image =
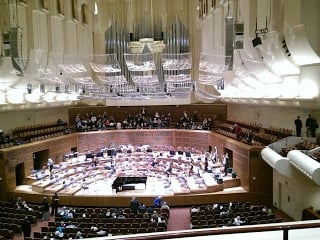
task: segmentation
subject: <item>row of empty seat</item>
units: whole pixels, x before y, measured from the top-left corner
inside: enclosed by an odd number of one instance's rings
[[[265,206],[261,205],[252,205],[248,202],[243,203],[236,202],[232,203],[222,203],[210,205],[206,205],[194,206],[190,209],[190,228],[194,229],[203,228],[207,228],[224,227],[237,225],[234,221],[238,216],[239,219],[238,225],[244,225],[263,224],[270,223],[282,222],[282,218],[276,218],[275,214],[269,212]]]

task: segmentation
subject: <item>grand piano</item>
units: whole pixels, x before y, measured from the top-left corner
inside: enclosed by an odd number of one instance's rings
[[[118,177],[114,180],[112,185],[112,189],[115,189],[117,193],[118,192],[126,190],[134,190],[135,188],[135,184],[137,184],[141,183],[146,184],[147,178],[148,177],[144,177],[140,176],[138,177],[126,176],[124,177]]]

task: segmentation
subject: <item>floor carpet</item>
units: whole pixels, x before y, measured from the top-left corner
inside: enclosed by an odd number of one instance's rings
[[[177,230],[183,230],[190,229],[190,208],[174,208],[170,209],[170,216],[168,222],[167,229],[168,231]]]

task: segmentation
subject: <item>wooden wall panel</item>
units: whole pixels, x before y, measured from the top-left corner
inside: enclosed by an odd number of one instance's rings
[[[162,199],[172,206],[187,206],[205,204],[209,204],[221,202],[230,202],[228,201],[237,202],[235,201],[243,202],[248,201],[254,204],[262,204],[271,205],[271,202],[266,197],[261,194],[247,192],[237,193],[224,193],[214,194],[216,193],[208,194],[199,194],[181,195],[167,196]],[[60,205],[73,206],[79,206],[118,207],[129,207],[130,205],[131,196],[89,196],[85,197],[73,196],[67,196],[59,195],[60,202],[59,200]],[[31,203],[36,202],[41,203],[43,199],[43,194],[31,194],[10,192],[9,197],[11,198],[15,198],[18,196],[22,197],[26,201]],[[153,204],[154,196],[139,196],[138,199],[139,201],[144,203],[148,206]]]
[[[249,171],[250,185],[250,191],[265,194],[267,198],[268,197],[272,197],[272,187],[273,177],[272,179],[273,174],[273,170],[262,158],[260,152],[255,149],[252,149],[249,154],[250,162],[249,160],[249,165],[250,173]]]

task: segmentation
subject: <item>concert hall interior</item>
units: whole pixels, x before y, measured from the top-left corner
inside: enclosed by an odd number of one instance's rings
[[[188,219],[191,227],[182,232],[168,231],[142,231],[142,239],[189,237],[240,236],[241,228],[214,219],[214,226],[208,216],[201,217],[191,213],[193,207],[201,209],[208,205],[241,203],[246,210],[264,206],[288,217],[293,222],[276,222],[279,218],[253,220],[251,224],[246,224],[244,232],[253,233],[255,239],[263,240],[268,231],[278,234],[285,240],[297,239],[303,228],[310,231],[310,240],[320,227],[318,221],[300,221],[320,219],[320,139],[318,121],[320,117],[320,14],[320,1],[316,0],[72,0],[0,0],[0,205],[8,209],[7,203],[21,198],[34,207],[40,206],[45,196],[50,200],[54,193],[58,194],[60,207],[65,206],[83,209],[128,208],[133,196],[148,206],[153,205],[154,198],[160,196],[170,205],[170,210],[188,208]],[[240,214],[243,222],[249,223],[250,210]],[[6,234],[4,225],[0,223],[0,237]],[[200,224],[193,224],[193,219],[198,219]],[[125,238],[135,238],[127,232]],[[12,237],[17,240],[23,236]],[[195,228],[205,229],[198,232]]]

